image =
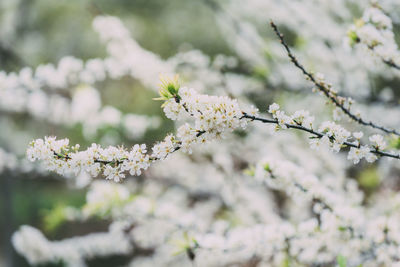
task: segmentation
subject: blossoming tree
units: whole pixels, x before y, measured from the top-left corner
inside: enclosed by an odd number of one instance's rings
[[[400,195],[398,191],[400,167],[400,113],[396,85],[380,88],[378,97],[375,84],[368,77],[395,85],[400,76],[400,53],[396,42],[391,12],[400,9],[394,1],[367,4],[344,0],[328,2],[249,0],[246,4],[234,0],[226,2],[206,1],[235,56],[218,55],[212,58],[197,50],[189,50],[165,59],[139,46],[119,18],[105,15],[95,16],[92,25],[107,49],[107,57],[84,60],[66,56],[56,65],[40,65],[36,69],[24,68],[18,73],[0,72],[0,109],[8,114],[26,113],[33,119],[66,128],[80,123],[84,139],[91,140],[105,125],[120,130],[125,140],[139,140],[149,130],[160,127],[162,118],[123,112],[102,102],[95,83],[128,76],[140,81],[149,90],[158,92],[158,102],[165,118],[174,122],[174,132],[165,132],[165,138],[151,144],[139,143],[133,145],[71,144],[69,138],[43,137],[31,141],[26,150],[27,162],[14,151],[0,150],[0,170],[54,173],[78,182],[87,188],[86,203],[81,207],[62,207],[57,211],[63,222],[83,222],[97,217],[110,222],[108,230],[50,242],[39,229],[24,224],[12,236],[13,247],[32,265],[60,262],[68,266],[86,266],[91,260],[119,255],[131,266],[400,266]],[[373,172],[374,187],[367,183],[365,172]],[[361,18],[354,20],[358,10],[363,12]]]

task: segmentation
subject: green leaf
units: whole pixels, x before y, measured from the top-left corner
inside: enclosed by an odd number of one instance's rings
[[[161,81],[159,93],[160,97],[153,100],[167,100],[177,96],[180,88],[179,78],[177,75],[172,78],[164,76],[161,76],[160,79]]]

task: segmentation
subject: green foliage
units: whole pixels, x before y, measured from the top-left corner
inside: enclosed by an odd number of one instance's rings
[[[185,252],[190,259],[190,260],[194,260],[196,255],[194,251],[198,248],[200,247],[200,246],[197,240],[193,237],[189,237],[188,233],[184,231],[183,240],[177,240],[174,242],[177,248],[177,250],[172,254],[174,255],[178,255]]]
[[[44,264],[40,264],[36,266],[38,267],[67,267],[67,265],[64,261],[60,260],[58,260],[58,261],[46,263]]]
[[[228,222],[232,227],[237,226],[241,224],[240,218],[235,215],[229,208],[221,208],[216,214],[215,216],[217,220],[218,219],[223,220]]]
[[[268,172],[272,171],[271,170],[270,166],[267,162],[264,166],[264,170]]]
[[[306,47],[307,43],[307,40],[301,36],[296,36],[295,43],[295,47],[300,49]]]
[[[393,136],[390,140],[389,143],[389,147],[395,149],[400,149],[400,137]]]
[[[347,261],[345,257],[341,255],[338,255],[337,258],[337,262],[339,266],[340,267],[347,267]]]
[[[66,218],[65,210],[66,206],[65,204],[60,203],[55,206],[55,207],[51,209],[46,211],[43,219],[44,225],[45,230],[52,233],[53,232],[58,229],[58,227],[62,225],[65,222]]]
[[[86,203],[82,208],[83,212],[102,219],[111,216],[111,212],[116,209],[120,208],[124,206],[128,203],[132,201],[134,201],[135,196],[133,195],[126,199],[121,199],[117,192],[116,191],[114,196],[109,197],[106,201],[102,202]]]
[[[161,83],[159,93],[160,98],[154,98],[154,100],[162,100],[162,101],[171,99],[172,98],[176,98],[180,99],[180,97],[178,94],[180,86],[179,78],[176,74],[176,76],[172,78],[166,77],[160,77]]]
[[[252,177],[255,175],[255,166],[251,165],[243,171],[244,174]]]
[[[350,29],[347,33],[348,39],[349,37],[350,45],[353,46],[360,41],[359,40],[359,39],[355,31],[351,30]]]
[[[376,189],[379,186],[380,182],[379,175],[378,175],[376,167],[369,167],[371,168],[367,168],[361,171],[358,178],[358,182],[361,187],[366,191],[369,193]]]
[[[46,210],[50,210],[54,208],[54,203],[62,203],[65,205],[77,207],[82,205],[85,201],[85,192],[82,190],[65,190],[64,183],[52,178],[49,180],[45,179],[41,180],[33,179],[17,179],[14,185],[13,196],[13,206],[16,216],[16,222],[19,224],[37,224],[42,221],[42,216]]]
[[[280,266],[281,267],[290,267],[290,260],[289,256],[286,256],[283,260]]]
[[[268,76],[269,75],[269,71],[267,67],[265,66],[257,66],[253,68],[253,76],[261,80],[265,80]]]

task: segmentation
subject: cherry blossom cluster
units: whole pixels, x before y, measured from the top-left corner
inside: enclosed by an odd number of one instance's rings
[[[126,177],[124,172],[128,172],[132,175],[140,175],[142,170],[147,169],[150,163],[150,159],[146,152],[146,144],[132,146],[130,150],[120,147],[110,146],[104,149],[95,143],[85,151],[79,151],[79,146],[69,147],[69,139],[64,139],[58,140],[54,137],[47,137],[44,139],[38,139],[32,142],[27,152],[28,159],[32,161],[37,160],[42,160],[46,168],[59,174],[64,175],[72,173],[76,175],[83,171],[88,173],[95,177],[102,173],[106,179],[111,179],[117,182]]]
[[[348,33],[349,41],[351,45],[357,44],[361,44],[370,50],[387,64],[396,68],[400,65],[400,53],[394,37],[392,21],[377,4],[365,10],[362,18],[358,19],[354,25],[350,29]]]
[[[372,58],[366,58],[364,53],[358,50],[349,51],[348,46],[343,45],[343,34],[354,21],[355,16],[346,6],[346,1],[336,1],[334,7],[329,3],[320,3],[313,5],[304,0],[295,3],[288,1],[281,5],[276,5],[274,0],[263,1],[257,0],[252,0],[247,3],[246,8],[239,8],[235,1],[214,4],[220,7],[216,13],[220,27],[226,39],[226,43],[237,53],[238,57],[257,70],[257,74],[265,75],[266,87],[272,90],[283,89],[289,91],[293,91],[307,95],[307,83],[297,70],[292,68],[292,62],[287,61],[273,35],[265,34],[265,22],[272,19],[276,24],[301,37],[291,48],[304,63],[309,66],[310,73],[322,72],[329,73],[330,83],[340,86],[340,93],[346,96],[350,96],[358,101],[357,109],[353,114],[358,117],[360,110],[371,119],[375,111],[364,105],[363,100],[374,92],[373,84],[366,78],[366,73],[373,73],[387,77],[393,75],[380,65]],[[398,7],[394,1],[384,0],[373,6],[380,6],[396,20]],[[393,97],[394,89],[389,86],[379,94],[380,99],[390,101]],[[393,121],[395,116],[382,119],[377,114],[373,120],[385,123],[393,128],[398,128],[397,124]],[[387,104],[384,109],[391,113],[398,111]],[[356,3],[360,10],[365,9],[365,3]],[[325,14],[329,9],[329,14],[321,18],[319,14]],[[339,18],[343,23],[339,23],[332,17]],[[339,108],[334,112],[340,116]],[[306,17],[301,14],[314,14]],[[299,29],[298,24],[306,26]],[[265,56],[265,51],[272,56]],[[372,108],[377,110],[377,105]]]
[[[369,218],[370,214],[362,209],[360,205],[364,197],[362,192],[357,189],[357,185],[354,181],[343,179],[339,177],[331,178],[326,177],[321,179],[307,173],[304,169],[290,162],[269,158],[260,161],[257,165],[254,174],[257,180],[276,190],[283,191],[296,201],[303,199],[311,203],[313,212],[318,217],[301,222],[298,226],[298,231],[294,230],[293,234],[289,239],[289,253],[294,257],[310,263],[315,262],[315,252],[324,247],[327,253],[320,254],[321,263],[329,261],[329,255],[338,254],[349,256],[347,251],[340,251],[340,243],[344,242],[351,243],[353,248],[352,255],[358,255],[358,259],[353,259],[354,265],[369,261],[362,256],[369,253],[376,255],[376,263],[387,264],[398,261],[397,250],[398,235],[387,236],[388,229],[398,229],[398,224],[392,220],[399,215],[384,216],[380,215],[374,218]],[[313,247],[303,248],[304,244],[311,239],[316,242]],[[328,242],[316,239],[331,236]],[[393,251],[386,253],[381,250],[389,248]],[[302,249],[295,249],[298,245]]]
[[[176,95],[171,95],[163,105],[163,109],[167,117],[173,120],[182,120],[189,117],[194,120],[194,126],[185,123],[177,129],[177,135],[181,142],[181,146],[184,151],[191,151],[192,144],[201,143],[221,137],[230,132],[238,128],[243,128],[247,125],[245,120],[241,120],[242,116],[242,112],[236,100],[223,96],[212,96],[199,94],[193,88],[182,87]]]
[[[286,115],[276,103],[269,106],[269,111],[276,121],[266,121],[241,111],[237,101],[223,96],[211,96],[198,94],[195,90],[184,87],[181,88],[177,77],[173,79],[163,79],[158,100],[163,100],[163,109],[167,117],[173,120],[184,120],[185,118],[194,120],[194,127],[186,122],[177,129],[177,137],[171,134],[166,136],[164,140],[153,146],[151,155],[147,154],[146,144],[136,145],[130,150],[120,147],[109,146],[108,148],[103,148],[96,144],[83,151],[78,151],[79,146],[69,147],[69,139],[56,140],[54,136],[33,141],[27,151],[27,156],[31,161],[40,160],[44,162],[47,169],[63,175],[71,173],[78,174],[82,172],[86,172],[95,177],[101,174],[106,178],[118,182],[124,178],[128,172],[132,176],[140,175],[142,171],[147,169],[152,161],[163,160],[170,154],[180,149],[191,154],[193,145],[224,137],[228,133],[238,128],[245,128],[248,119],[278,124],[276,130],[291,128],[296,128],[313,134],[310,144],[312,149],[317,149],[321,146],[329,147],[333,151],[338,153],[344,145],[352,147],[347,158],[357,164],[363,157],[369,162],[375,161],[378,157],[373,154],[382,151],[386,146],[382,136],[378,135],[371,136],[370,140],[373,144],[373,148],[360,145],[360,133],[355,134],[355,143],[350,143],[351,133],[338,124],[328,121],[322,123],[317,132],[313,130],[314,117],[304,110],[297,111],[291,116]],[[250,113],[256,115],[258,111],[254,109]]]
[[[327,96],[330,101],[336,106],[333,112],[333,119],[336,121],[340,121],[343,115],[347,115],[351,117],[354,115],[356,119],[360,117],[360,111],[356,110],[353,115],[352,110],[351,111],[352,105],[356,102],[350,97],[346,98],[339,95],[337,91],[330,82],[326,81],[324,74],[320,73],[316,73],[314,77],[315,78],[316,86],[312,91],[319,91]]]
[[[399,223],[397,221],[399,215],[395,208],[400,202],[389,198],[379,200],[384,202],[370,208],[361,206],[365,196],[358,188],[356,181],[340,175],[334,176],[322,168],[321,177],[310,174],[303,168],[290,162],[272,157],[268,157],[257,163],[254,175],[257,184],[252,183],[250,178],[236,180],[238,184],[225,181],[224,187],[233,187],[235,191],[212,189],[209,196],[193,202],[193,198],[196,194],[193,190],[209,186],[195,183],[188,189],[181,177],[175,180],[179,185],[164,184],[166,179],[148,179],[142,189],[138,183],[134,185],[135,194],[126,189],[126,185],[110,185],[103,181],[97,181],[92,184],[87,196],[87,203],[82,210],[88,217],[101,215],[117,222],[128,222],[135,227],[124,227],[124,240],[130,239],[135,248],[146,249],[152,257],[135,257],[132,261],[132,265],[149,266],[170,264],[190,267],[192,261],[199,265],[216,266],[238,262],[249,262],[256,257],[261,263],[278,265],[287,262],[295,263],[301,266],[308,266],[312,264],[334,264],[340,256],[347,259],[348,264],[357,266],[362,263],[367,266],[384,265],[398,262]],[[284,192],[289,197],[285,201],[285,206],[292,206],[293,212],[280,217],[276,215],[277,209],[269,207],[271,192],[266,190],[260,190],[260,183],[273,190]],[[205,175],[209,175],[208,169],[193,163],[185,170],[197,178],[182,173],[183,177],[197,181],[204,180]],[[34,255],[47,255],[47,257],[37,257],[37,263],[55,261],[56,252],[37,245],[39,253]],[[34,257],[27,253],[33,249],[31,242],[24,242],[25,246],[14,241],[15,245],[28,259]],[[160,171],[166,177],[174,171],[169,163],[165,162]],[[103,255],[103,242],[93,249],[92,255]],[[224,205],[229,205],[229,213],[215,219],[215,213],[219,214]],[[65,250],[63,260],[68,264],[73,265],[67,256],[76,250]],[[112,207],[115,212],[105,213],[101,206]],[[23,226],[15,235],[15,240],[24,233],[25,229]],[[87,206],[98,207],[88,211]],[[84,254],[81,259],[91,258]],[[386,208],[384,203],[392,203]],[[237,174],[233,177],[238,178],[242,174]],[[119,255],[113,250],[110,254]],[[220,195],[212,195],[220,191]],[[214,179],[219,176],[214,173]],[[249,200],[253,205],[249,207]]]
[[[363,132],[354,132],[353,134],[341,126],[331,121],[324,121],[319,127],[317,131],[313,130],[313,125],[314,117],[310,115],[308,111],[301,110],[295,112],[292,116],[286,115],[284,111],[281,111],[278,104],[275,103],[270,105],[268,111],[276,120],[277,126],[276,130],[291,128],[296,128],[296,126],[302,126],[302,129],[314,135],[310,141],[310,147],[313,149],[318,149],[321,147],[326,147],[335,152],[339,152],[343,146],[351,146],[347,158],[357,164],[360,160],[364,158],[369,162],[374,162],[377,158],[376,152],[382,151],[386,149],[386,143],[383,136],[376,134],[369,137],[370,145],[361,145],[360,140],[363,136]],[[398,157],[394,153],[393,156]]]
[[[287,129],[287,124],[291,124],[303,126],[308,128],[312,128],[313,123],[314,119],[314,116],[311,116],[308,111],[302,110],[297,111],[291,116],[285,114],[285,111],[280,110],[280,106],[276,103],[274,103],[269,106],[268,112],[277,120],[278,124],[278,128],[276,128],[276,130],[283,129]]]
[[[184,62],[200,65],[204,70],[197,72],[209,76],[214,76],[218,74],[209,70],[207,60],[204,55],[196,53],[181,53],[167,61],[163,61],[160,57],[142,48],[131,38],[127,29],[118,18],[109,16],[97,16],[93,22],[93,27],[99,34],[102,41],[106,44],[110,56],[104,59],[96,58],[86,61],[70,56],[63,57],[57,65],[49,64],[40,65],[35,69],[25,67],[18,73],[0,73],[0,80],[3,85],[0,90],[0,109],[9,112],[27,112],[36,119],[45,120],[55,124],[69,125],[80,122],[83,126],[84,135],[89,138],[93,138],[97,130],[103,127],[121,127],[126,135],[134,139],[142,137],[146,130],[157,127],[159,123],[159,118],[133,114],[123,114],[118,110],[110,106],[102,107],[100,96],[96,89],[92,87],[96,82],[100,82],[110,77],[114,79],[120,78],[125,75],[130,75],[138,79],[151,88],[157,88],[154,77],[161,73],[167,73],[180,66]],[[138,62],[146,62],[147,69],[137,68]],[[201,63],[205,60],[207,64]],[[70,97],[65,96],[70,93]]]
[[[357,133],[353,133],[353,135],[356,140],[356,144],[358,144],[358,147],[351,147],[347,158],[350,160],[353,160],[354,164],[357,164],[360,160],[360,159],[364,158],[369,162],[373,162],[378,158],[372,153],[371,152],[371,148],[365,145],[361,146],[360,147],[359,140],[362,138],[363,134],[362,132],[355,132]],[[372,144],[372,148],[373,148],[378,151],[379,150],[384,150],[386,147],[386,143],[384,140],[383,136],[376,134],[369,137],[369,140]]]
[[[352,205],[359,204],[362,199],[363,195],[356,190],[356,184],[350,180],[344,180],[340,176],[336,182],[320,180],[317,176],[308,173],[302,168],[291,162],[269,158],[259,160],[255,168],[254,175],[255,179],[266,184],[272,188],[284,191],[288,194],[294,197],[303,197],[308,200],[318,200],[315,205],[321,209],[335,210],[336,209],[344,208],[344,205]],[[351,190],[351,192],[342,191],[343,187]],[[347,193],[352,196],[348,198]],[[348,182],[347,186],[344,182]]]
[[[103,148],[96,144],[83,151],[78,151],[79,146],[69,147],[69,139],[56,140],[55,136],[33,141],[27,151],[27,157],[32,161],[39,160],[43,161],[47,169],[63,175],[71,173],[78,174],[82,172],[86,172],[95,177],[101,174],[106,178],[119,182],[128,173],[133,176],[141,174],[142,170],[146,170],[152,161],[165,159],[170,154],[179,149],[191,153],[193,144],[202,143],[221,137],[237,128],[246,126],[246,120],[241,120],[243,114],[239,107],[237,100],[233,100],[227,97],[217,96],[200,95],[194,89],[180,88],[177,78],[173,81],[165,80],[160,91],[160,99],[165,100],[163,104],[164,111],[167,117],[174,120],[182,119],[186,116],[194,119],[194,126],[185,123],[177,129],[177,137],[168,134],[163,141],[156,144],[152,147],[152,153],[148,156],[145,144],[133,146],[131,150],[120,147],[111,146]]]
[[[400,137],[400,133],[394,129],[388,128],[371,121],[366,120],[360,117],[359,110],[357,113],[353,113],[350,108],[354,101],[350,98],[347,98],[337,95],[337,91],[333,89],[330,83],[325,82],[323,74],[318,73],[315,75],[307,70],[304,66],[300,63],[292,52],[283,35],[280,31],[275,23],[272,20],[270,24],[275,33],[278,37],[288,56],[293,64],[305,75],[306,79],[310,80],[315,86],[314,90],[318,90],[329,99],[330,102],[336,106],[336,107],[333,113],[334,120],[340,120],[340,113],[346,114],[349,118],[362,125],[378,129],[386,133],[390,134],[394,134]]]

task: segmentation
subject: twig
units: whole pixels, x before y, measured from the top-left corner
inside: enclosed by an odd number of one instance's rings
[[[383,57],[378,55],[382,61],[384,63],[390,67],[394,68],[398,70],[400,70],[400,66],[395,63],[392,59],[388,59],[388,60],[383,58]],[[376,46],[369,45],[367,46],[372,52],[376,52],[374,51],[376,47]],[[361,39],[358,39],[358,43],[360,40]]]
[[[299,69],[300,69],[305,76],[317,87],[320,91],[349,117],[353,120],[362,125],[371,127],[382,131],[389,134],[394,134],[400,137],[400,132],[394,129],[391,129],[363,119],[359,116],[351,112],[350,108],[346,108],[343,104],[345,98],[338,96],[329,89],[319,82],[314,78],[313,74],[306,70],[303,66],[297,59],[291,51],[289,47],[285,41],[282,33],[278,29],[276,25],[271,20],[270,24],[286,51],[293,64]],[[394,64],[393,62],[387,61],[386,64],[391,64],[395,66],[400,69],[400,67]]]
[[[381,60],[387,65],[398,70],[400,70],[400,66],[395,63],[391,60],[387,60],[383,59]]]
[[[312,130],[314,129],[303,127],[305,126],[290,124],[284,124],[289,128],[296,129],[307,132],[313,135],[318,138],[322,138],[325,134]],[[269,119],[253,116],[243,112],[243,116],[239,119],[249,119],[252,121],[259,121],[265,123],[275,124],[279,124],[277,119]],[[125,158],[121,158],[121,159],[110,161],[99,159],[94,159],[94,163],[99,163],[105,165],[119,165],[124,162]],[[376,154],[380,156],[384,156],[393,158],[400,159],[400,154],[394,154],[382,151],[376,150],[371,149],[370,152]],[[62,154],[64,153],[58,153],[55,151],[53,151],[54,156],[59,159],[68,160],[72,159],[68,153]],[[182,142],[178,141],[176,146],[168,155],[177,151],[181,149],[181,143]],[[343,145],[350,147],[359,148],[359,146],[348,142],[344,142]],[[203,130],[198,130],[196,137],[199,137],[207,132]],[[150,157],[149,160],[154,161],[161,160],[161,158],[154,157]],[[189,115],[193,116],[194,115],[188,111],[190,110],[185,109]]]
[[[326,135],[310,128],[305,127],[300,125],[288,124],[284,124],[289,128],[295,129],[310,133],[311,134],[318,138],[321,138]],[[274,119],[269,119],[253,116],[246,113],[243,113],[243,117],[242,118],[250,119],[252,121],[259,121],[263,123],[277,124],[278,125],[279,124],[278,120]],[[371,149],[370,152],[380,156],[384,156],[393,158],[400,159],[400,155],[382,151]],[[359,146],[349,142],[344,142],[343,145],[350,147],[359,148]]]

